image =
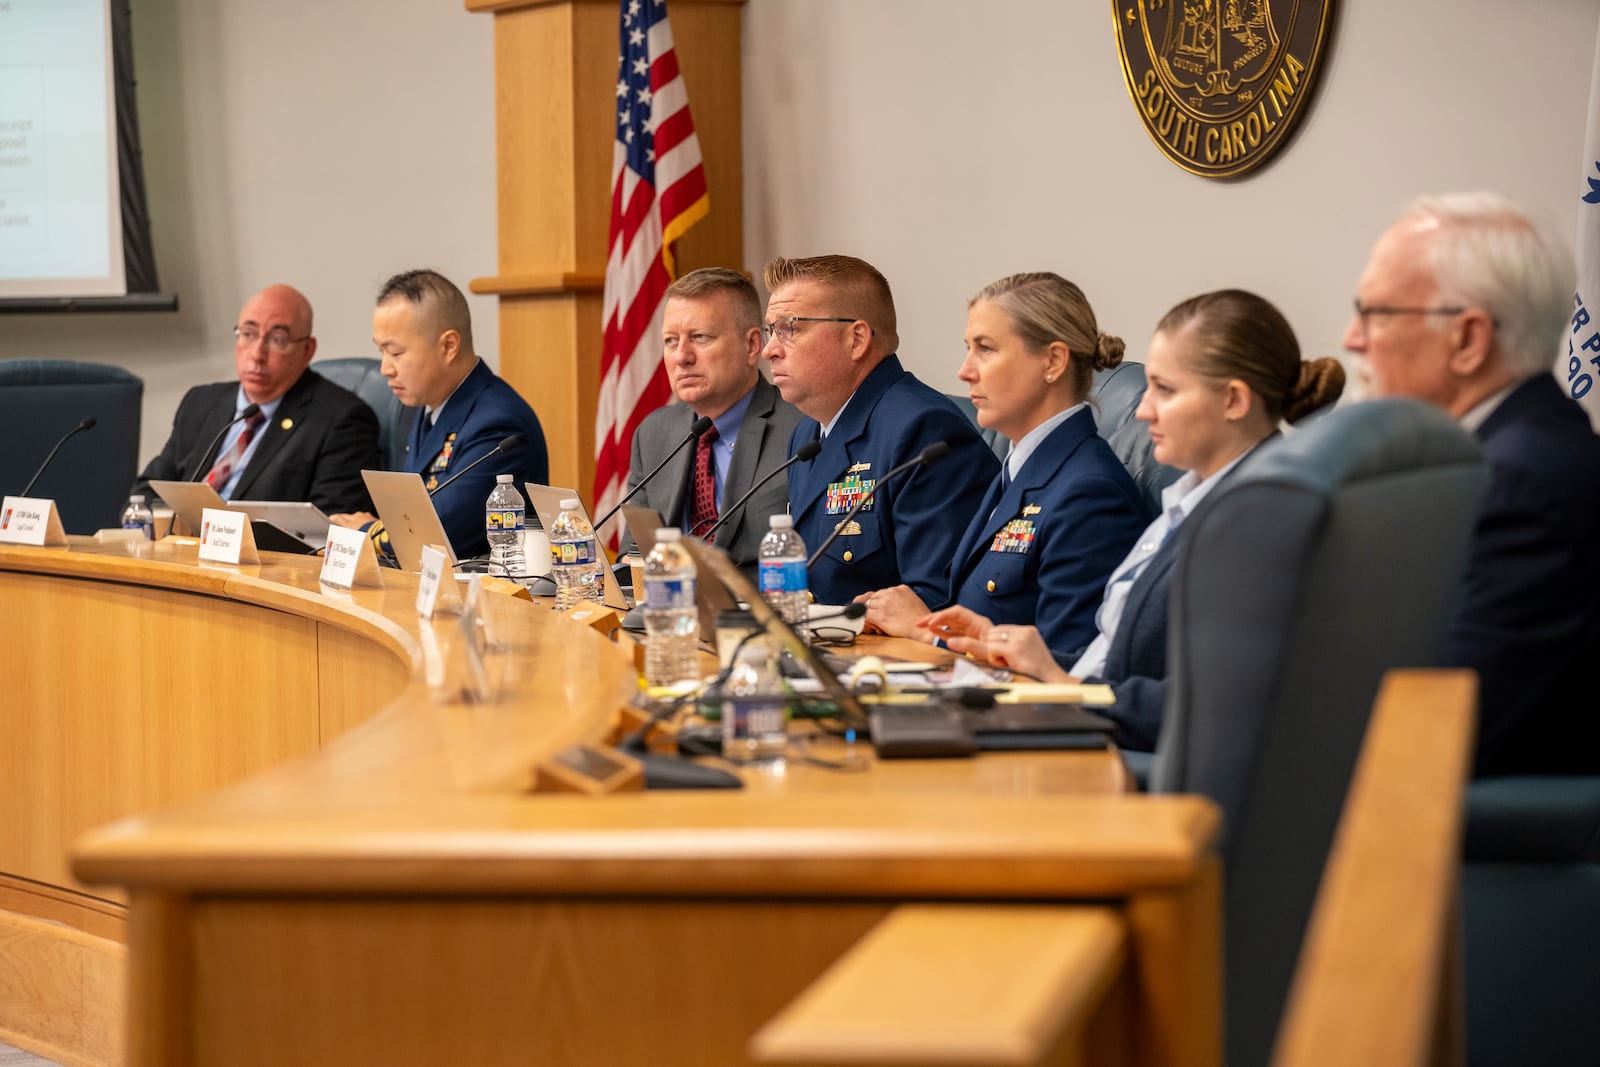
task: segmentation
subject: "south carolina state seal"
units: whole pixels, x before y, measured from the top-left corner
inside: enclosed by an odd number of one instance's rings
[[[1284,146],[1306,110],[1334,17],[1335,0],[1112,0],[1121,63],[1130,95],[1153,142],[1179,167],[1205,178],[1236,178],[1260,166]]]

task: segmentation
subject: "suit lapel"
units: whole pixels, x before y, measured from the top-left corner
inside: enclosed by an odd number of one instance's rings
[[[307,370],[284,396],[271,420],[262,426],[263,436],[232,494],[233,499],[250,500],[249,491],[261,474],[269,468],[274,458],[290,439],[291,434],[301,432],[305,409],[309,400],[312,384],[308,378],[313,372]]]
[[[691,474],[695,453],[698,446],[697,442],[686,446],[678,451],[656,477],[671,489],[666,512],[662,517],[669,526],[681,526],[688,493],[688,482]],[[662,448],[670,450],[678,445],[687,434],[697,418],[688,404],[679,403],[674,406],[679,410],[669,422],[667,429],[668,439],[662,443]]]
[[[723,510],[739,500],[753,485],[758,475],[756,468],[765,447],[775,391],[763,378],[758,378],[749,405],[741,422],[724,485]],[[733,544],[746,518],[741,514],[719,534],[719,544],[726,545]]]
[[[1089,435],[1095,433],[1092,418],[1085,409],[1067,419],[1043,440],[991,511],[979,510],[955,557],[962,565],[952,576],[963,576],[978,563],[977,557],[1008,522],[1017,517],[1026,502],[1052,483],[1068,459]],[[984,503],[988,504],[999,484],[998,475]]]

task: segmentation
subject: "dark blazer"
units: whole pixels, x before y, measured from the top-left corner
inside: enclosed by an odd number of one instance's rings
[[[232,499],[308,501],[328,514],[372,509],[360,470],[379,466],[379,423],[371,408],[357,396],[308,369],[284,395],[275,414],[262,430],[264,435],[234,489]],[[180,402],[166,446],[143,470],[133,490],[154,497],[149,480],[190,480],[197,468],[202,478],[215,461],[215,452],[203,452],[234,415],[239,386],[235,381],[192,387]]]
[[[802,416],[765,378],[758,377],[739,431],[723,487],[723,507],[732,506],[758,480],[787,461],[790,436]],[[786,474],[770,480],[715,536],[716,544],[728,551],[734,562],[754,578],[760,541],[767,531],[769,516],[785,512],[789,496]],[[633,436],[628,486],[630,490],[685,438],[697,416],[688,404],[672,403],[651,413],[640,424]],[[679,452],[631,502],[656,509],[670,526],[682,526],[693,470],[694,446],[690,445]],[[634,549],[631,531],[623,545],[624,552]]]
[[[452,474],[491,450],[510,433],[521,434],[522,443],[465,474],[432,499],[455,554],[463,559],[486,554],[485,504],[499,473],[513,473],[519,494],[524,492],[523,483],[548,484],[548,457],[545,439],[536,414],[520,396],[481,360],[445,404],[440,420],[425,431],[425,415],[420,412],[412,427],[405,458],[405,470],[420,474],[430,490],[443,483]]]
[[[1147,516],[1138,488],[1106,442],[1097,434],[1094,416],[1086,407],[1062,422],[1040,443],[1002,495],[997,475],[960,542],[948,571],[951,600],[1001,624],[1035,624],[1050,649],[1085,647],[1096,635],[1095,615],[1103,597],[1106,581],[1146,526]]]
[[[905,583],[927,603],[943,602],[949,593],[945,569],[997,470],[998,461],[971,421],[946,397],[915,379],[892,354],[875,367],[859,386],[814,461],[797,463],[789,473],[789,500],[796,527],[810,552],[817,550],[851,506],[846,479],[862,490],[936,441],[948,442],[950,453],[934,465],[903,474],[883,487],[855,521],[861,530],[839,536],[810,571],[809,586],[817,602],[845,604],[862,592]],[[820,426],[814,419],[801,418],[791,438],[789,452],[818,437]],[[829,500],[830,484],[848,491]]]
[[[1132,585],[1107,653],[1103,676],[1087,678],[1086,682],[1111,684],[1115,699],[1114,707],[1096,710],[1117,723],[1114,741],[1124,749],[1148,752],[1155,750],[1164,716],[1167,664],[1168,596],[1187,520],[1171,532]],[[1249,459],[1280,438],[1275,431],[1243,457],[1208,494],[1207,500],[1227,490],[1227,483]],[[1069,670],[1077,654],[1056,658]]]
[[[1480,674],[1480,706],[1475,774],[1600,773],[1600,715],[1596,711],[1594,659],[1600,647],[1600,569],[1593,554],[1600,545],[1600,445],[1585,414],[1548,375],[1539,374],[1519,385],[1476,431],[1492,480],[1474,535],[1458,613],[1447,640],[1448,664],[1475,668]]]

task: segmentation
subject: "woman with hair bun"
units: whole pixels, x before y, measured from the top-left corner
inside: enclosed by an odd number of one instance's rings
[[[1161,319],[1146,357],[1147,388],[1135,416],[1148,423],[1157,461],[1188,472],[1163,492],[1163,509],[1111,575],[1098,617],[1099,632],[1087,649],[1076,655],[1035,629],[955,606],[919,620],[919,627],[947,639],[951,648],[1047,681],[1110,682],[1117,702],[1106,714],[1118,723],[1117,744],[1133,750],[1153,751],[1160,727],[1166,668],[1167,595],[1178,539],[1172,536],[1201,500],[1221,483],[1244,457],[1277,434],[1281,421],[1292,422],[1338,399],[1344,384],[1344,369],[1331,357],[1303,363],[1293,331],[1280,312],[1264,298],[1236,289],[1199,295],[1176,306]]]
[[[1123,341],[1100,332],[1093,312],[1079,287],[1054,273],[1019,273],[987,285],[969,301],[965,358],[957,375],[968,387],[980,425],[1009,437],[1014,445],[982,501],[952,501],[950,506],[970,508],[973,517],[946,572],[950,602],[1002,622],[1035,624],[1053,648],[1080,649],[1095,636],[1095,618],[1107,577],[1149,518],[1134,481],[1099,434],[1086,402],[1095,371],[1114,366],[1122,359]],[[868,604],[867,624],[880,632],[938,642],[936,634],[916,626],[929,607],[905,585],[858,596]]]

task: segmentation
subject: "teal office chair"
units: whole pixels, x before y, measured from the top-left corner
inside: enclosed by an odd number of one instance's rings
[[[372,408],[380,423],[380,453],[386,470],[402,470],[409,434],[417,409],[403,406],[380,373],[380,360],[373,358],[353,357],[314,361],[311,368],[328,380],[355,393]]]
[[[1441,411],[1407,400],[1379,400],[1331,411],[1311,426],[1256,452],[1184,522],[1169,600],[1168,669],[1164,722],[1151,773],[1151,791],[1205,793],[1224,812],[1226,1063],[1266,1064],[1318,883],[1381,676],[1391,668],[1436,666],[1487,478],[1474,442]]]
[[[143,385],[141,378],[118,366],[51,360],[4,360],[0,362],[0,494],[20,494],[54,445],[85,418],[94,417],[95,426],[67,441],[32,490],[32,496],[55,499],[66,533],[91,535],[98,529],[117,526],[138,469]]]

